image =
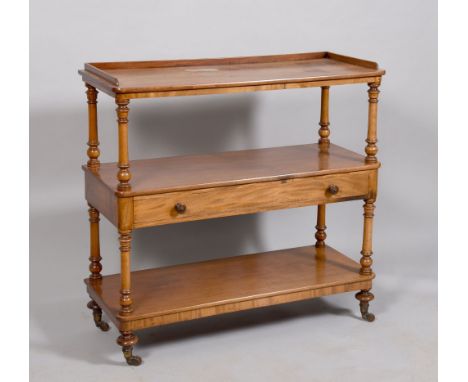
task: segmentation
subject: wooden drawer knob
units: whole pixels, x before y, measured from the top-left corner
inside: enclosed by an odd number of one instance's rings
[[[327,192],[332,195],[336,195],[339,191],[339,187],[337,185],[331,184],[333,185],[329,185],[327,189]]]
[[[176,211],[181,214],[185,212],[186,210],[186,206],[184,204],[180,203],[176,203],[174,208],[175,208]]]

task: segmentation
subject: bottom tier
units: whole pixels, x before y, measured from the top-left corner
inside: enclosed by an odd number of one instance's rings
[[[123,316],[119,315],[119,303],[120,275],[105,276],[99,281],[85,280],[90,297],[101,307],[120,330],[134,330],[176,322],[271,305],[362,289],[370,289],[373,276],[364,276],[359,274],[359,264],[330,247],[318,248],[309,246],[264,253],[240,256],[161,268],[132,272],[132,294],[134,311],[129,315]]]

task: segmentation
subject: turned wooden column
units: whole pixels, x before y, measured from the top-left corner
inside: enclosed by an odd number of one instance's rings
[[[376,155],[378,151],[377,145],[377,110],[380,81],[368,84],[369,88],[368,93],[369,97],[368,120],[368,128],[365,151],[367,155],[366,160],[367,163],[374,163],[378,161]]]
[[[99,227],[100,215],[98,210],[89,204],[89,208],[90,236],[90,255],[89,259],[90,263],[89,268],[90,274],[89,279],[94,282],[100,281],[102,278],[101,272],[102,268],[101,262],[100,250]],[[93,319],[96,326],[103,331],[108,331],[109,327],[108,323],[102,320],[102,310],[94,300],[88,301],[87,307],[93,311]]]
[[[372,275],[372,264],[373,262],[371,257],[373,253],[372,249],[373,221],[375,205],[374,204],[374,199],[366,199],[364,206],[364,220],[363,239],[360,263],[361,265],[360,274],[365,275]],[[370,322],[374,321],[375,317],[373,314],[368,312],[369,306],[369,302],[373,300],[374,296],[369,289],[359,291],[355,296],[359,301],[361,314],[364,319]]]
[[[373,221],[375,205],[376,189],[376,176],[374,188],[369,198],[365,200],[364,209],[364,220],[363,239],[360,263],[361,265],[360,274],[369,276],[373,274],[372,267],[372,251]],[[368,119],[367,144],[365,148],[366,156],[366,163],[375,163],[378,161],[376,155],[378,151],[377,145],[377,108],[380,82],[380,78],[378,81],[368,84],[369,88],[368,92],[369,98]],[[360,301],[360,311],[363,318],[371,323],[375,318],[374,314],[369,313],[369,303],[375,298],[369,289],[359,291],[355,296]]]
[[[100,219],[98,210],[92,206],[88,204],[89,208],[90,236],[90,255],[89,259],[90,263],[89,268],[90,273],[89,278],[92,280],[100,280],[102,277],[101,273],[100,273],[102,269],[100,251],[99,224]]]
[[[120,301],[120,307],[121,305],[120,313],[124,315],[132,312],[133,310],[132,306],[131,289],[131,263],[130,259],[131,249],[131,230],[124,231],[119,229],[119,234],[121,261],[121,278]]]
[[[361,264],[360,274],[365,275],[372,275],[372,269],[371,267],[373,262],[371,257],[373,253],[372,250],[373,223],[374,211],[375,207],[374,204],[374,200],[370,199],[366,199],[364,206],[364,220],[363,239],[360,264]]]
[[[118,182],[118,191],[125,191],[130,189],[130,183],[131,175],[129,169],[128,139],[128,119],[129,107],[128,109],[129,99],[116,99],[117,109],[116,108],[118,119],[118,128],[119,150],[119,157],[118,164],[119,170],[117,176]]]
[[[86,84],[87,89],[86,94],[87,94],[88,112],[88,143],[87,141],[88,148],[87,153],[88,157],[87,166],[89,168],[95,169],[99,168],[100,163],[98,158],[100,154],[99,147],[98,135],[97,112],[97,98],[98,92],[92,85]]]
[[[330,125],[329,120],[329,86],[322,86],[321,89],[321,108],[320,119],[319,126],[320,124],[319,135],[320,137],[318,142],[320,146],[320,149],[327,149],[330,144],[330,140],[329,137],[330,133],[329,126]]]
[[[315,228],[317,230],[315,235],[316,241],[315,247],[317,248],[324,247],[325,245],[325,240],[327,236],[326,234],[325,215],[326,210],[325,209],[325,205],[318,205],[317,210],[317,224]]]
[[[330,143],[329,134],[330,136],[329,123],[329,86],[321,87],[321,102],[320,123],[319,121],[320,128],[318,132],[320,137],[318,141],[319,147],[319,155],[321,156],[328,155],[328,152]],[[315,233],[316,242],[315,247],[320,248],[325,246],[326,232],[326,227],[325,223],[326,217],[326,208],[325,204],[317,205],[317,214],[316,235]]]

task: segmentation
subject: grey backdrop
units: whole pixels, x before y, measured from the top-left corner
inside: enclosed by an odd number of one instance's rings
[[[437,1],[218,1],[70,1],[46,0],[31,3],[30,169],[31,205],[31,292],[30,296],[31,374],[33,381],[331,381],[360,381],[367,378],[382,381],[436,381],[437,309],[436,207]],[[379,122],[380,193],[376,208],[374,249],[376,299],[371,306],[378,319],[371,325],[358,319],[358,304],[352,293],[142,331],[140,344],[135,351],[145,359],[141,368],[128,368],[115,341],[117,330],[102,334],[93,326],[82,279],[88,274],[88,226],[81,165],[86,160],[87,120],[84,87],[76,71],[84,62],[208,57],[286,53],[327,50],[378,61],[388,71],[381,87]],[[136,158],[298,144],[316,141],[319,115],[319,88],[245,94],[134,101],[130,106],[130,156]],[[315,208],[310,207],[140,230],[134,233],[133,267],[137,269],[310,244],[314,242]],[[361,85],[331,88],[331,141],[363,153],[367,112],[367,87]],[[352,202],[328,207],[328,243],[359,260],[362,229],[362,202]],[[102,161],[115,161],[117,156],[115,106],[109,96],[99,94],[99,115]],[[105,220],[101,224],[104,273],[118,273],[119,260],[116,230]]]

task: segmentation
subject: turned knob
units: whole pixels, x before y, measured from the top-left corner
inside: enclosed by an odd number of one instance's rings
[[[339,191],[339,187],[337,185],[331,184],[333,185],[329,185],[328,189],[327,187],[327,192],[331,194],[332,195],[336,195]]]
[[[184,204],[180,203],[176,203],[174,208],[175,208],[176,211],[181,214],[185,212],[186,210],[186,206]]]

